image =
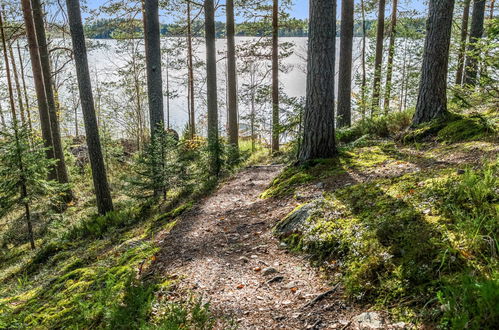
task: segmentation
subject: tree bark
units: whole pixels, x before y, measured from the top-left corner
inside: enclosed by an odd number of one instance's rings
[[[351,97],[352,55],[353,39],[354,17],[354,0],[343,0],[341,6],[341,29],[340,52],[338,97],[338,106],[337,113],[338,127],[349,127],[351,124]]]
[[[194,70],[193,57],[192,34],[191,7],[190,0],[187,0],[187,35],[188,69],[188,94],[189,122],[189,126],[190,138],[193,140],[196,134],[195,111],[194,81]]]
[[[37,39],[45,91],[47,102],[51,128],[53,146],[54,148],[54,155],[57,160],[56,169],[57,169],[58,181],[63,184],[69,183],[69,179],[64,157],[64,151],[63,151],[56,105],[53,88],[52,76],[48,49],[44,23],[44,16],[41,5],[40,0],[31,0],[32,9],[36,35]],[[73,199],[72,192],[67,188],[64,199],[67,203]]]
[[[28,122],[28,126],[31,132],[33,130],[32,125],[31,112],[29,100],[25,78],[24,66],[23,59],[21,52],[21,49],[19,43],[19,39],[17,42],[17,46],[18,54],[20,65],[21,80],[22,82],[24,95],[26,110],[27,118]]]
[[[216,36],[215,31],[215,12],[213,0],[204,0],[205,20],[206,55],[207,83],[207,96],[208,118],[208,146],[210,154],[210,170],[213,175],[218,176],[220,169],[220,150],[218,134],[218,115],[217,92],[217,79],[216,56],[216,49],[215,40]]]
[[[462,20],[461,29],[460,42],[460,46],[458,52],[458,62],[456,74],[455,84],[459,86],[462,85],[463,77],[464,65],[465,57],[466,43],[468,32],[469,19],[470,3],[471,0],[465,0],[464,3],[463,13]]]
[[[14,94],[12,83],[9,60],[8,55],[8,50],[5,33],[3,17],[4,17],[4,10],[3,5],[0,9],[0,35],[2,44],[3,54],[5,65],[5,72],[6,76],[8,93],[9,97],[9,104],[11,111],[12,120],[15,132],[17,132],[17,117],[15,105]],[[16,137],[17,139],[17,134]]]
[[[280,129],[279,124],[279,54],[279,35],[278,37],[279,27],[278,17],[279,11],[279,0],[273,0],[272,17],[272,137],[271,146],[272,152],[279,152],[279,133]]]
[[[12,70],[15,84],[16,88],[16,92],[18,100],[19,111],[20,113],[21,122],[24,126],[26,124],[25,113],[23,102],[23,98],[22,96],[21,89],[17,67],[13,51],[13,47],[12,42],[9,46],[9,52],[10,58],[12,65]]]
[[[392,85],[393,63],[395,52],[396,29],[397,23],[397,18],[398,0],[392,0],[392,11],[391,18],[390,31],[389,50],[387,62],[387,72],[385,90],[384,105],[384,109],[386,115],[389,111]]]
[[[238,149],[238,136],[239,132],[238,123],[238,111],[237,88],[236,58],[235,39],[235,31],[234,8],[234,0],[227,0],[226,3],[227,27],[227,58],[228,80],[228,122],[229,142],[233,148]]]
[[[480,55],[477,48],[477,44],[482,37],[484,30],[485,2],[485,0],[473,0],[473,8],[471,24],[469,37],[468,52],[466,59],[465,69],[463,81],[464,84],[470,86],[476,86],[477,82],[478,70],[478,59]]]
[[[443,117],[447,114],[447,94],[446,96],[449,52],[454,2],[454,0],[430,0],[429,5],[429,15],[427,23],[427,30],[424,49],[423,64],[416,110],[413,120],[413,124],[416,125],[438,118]]]
[[[42,136],[46,150],[46,155],[48,159],[54,159],[55,157],[49,112],[44,83],[43,73],[41,65],[40,56],[38,48],[38,43],[35,30],[31,5],[30,0],[23,0],[21,1],[25,25],[26,34],[28,42],[28,46],[30,54],[34,83],[37,98]],[[49,179],[54,180],[58,179],[56,167],[54,165],[49,172]]]
[[[385,10],[385,0],[380,0],[379,3],[377,25],[376,48],[375,53],[374,74],[373,85],[372,108],[372,112],[375,112],[379,107],[381,76],[381,71],[383,56],[383,46],[384,32]]]
[[[364,120],[366,113],[366,90],[367,86],[366,69],[366,44],[367,30],[366,26],[365,13],[364,0],[361,0],[362,27],[363,34],[362,37],[362,46],[361,63],[362,69],[361,92],[361,101],[362,117]]]
[[[156,133],[164,131],[164,114],[163,95],[162,76],[161,47],[159,21],[159,9],[158,0],[148,0],[144,2],[144,9],[145,15],[144,20],[145,30],[144,28],[147,75],[148,96],[149,106],[150,122],[151,136],[153,139]]]
[[[304,161],[319,158],[326,158],[335,156],[337,152],[335,144],[334,111],[335,84],[333,80],[335,69],[336,4],[336,0],[311,0],[310,5],[307,86],[307,97],[304,118],[304,126],[303,143],[300,151],[299,160]]]
[[[96,116],[91,84],[84,33],[81,16],[79,0],[66,0],[68,18],[73,47],[79,91],[84,120],[88,148],[94,186],[95,190],[98,212],[104,214],[113,210],[113,205],[109,188],[103,157]]]

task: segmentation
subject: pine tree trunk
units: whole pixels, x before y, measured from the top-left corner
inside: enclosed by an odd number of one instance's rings
[[[8,93],[9,97],[9,102],[14,129],[17,133],[17,120],[18,122],[15,105],[15,100],[11,77],[10,66],[8,55],[8,51],[5,33],[4,24],[4,13],[3,8],[0,11],[0,34],[2,45],[3,54],[5,65],[5,72],[6,76]]]
[[[278,37],[279,27],[278,17],[279,11],[279,0],[273,0],[272,17],[272,137],[271,146],[272,152],[278,152],[279,150],[279,103],[279,35]]]
[[[338,97],[338,106],[337,113],[338,127],[349,127],[351,124],[351,93],[352,59],[354,12],[354,0],[343,0],[341,6],[341,30],[340,53]]]
[[[460,46],[458,52],[458,61],[456,75],[455,84],[459,86],[462,85],[463,77],[464,65],[465,57],[466,43],[468,32],[469,19],[470,3],[471,0],[465,0],[464,4],[462,20],[461,29],[460,42]]]
[[[193,140],[196,134],[195,111],[194,81],[194,66],[193,61],[192,30],[191,11],[191,7],[190,0],[187,0],[187,34],[188,68],[188,93],[189,122],[189,126],[190,138]]]
[[[208,146],[211,160],[210,169],[212,174],[217,176],[220,171],[220,150],[218,135],[218,116],[217,93],[217,79],[216,56],[216,49],[215,40],[216,36],[215,31],[215,12],[213,0],[204,0],[205,20],[206,55],[207,83],[207,96],[208,118]]]
[[[309,38],[308,53],[307,94],[303,131],[303,143],[300,151],[299,160],[304,161],[319,158],[326,158],[335,156],[337,152],[335,144],[334,119],[334,87],[335,59],[336,21],[336,0],[311,0],[310,5]]]
[[[454,0],[430,0],[429,5],[429,17],[428,17],[421,78],[416,109],[412,124],[417,125],[437,118],[444,117],[447,113],[447,81],[448,65]]]
[[[50,120],[52,139],[54,150],[54,155],[57,160],[56,169],[57,169],[58,181],[63,184],[69,183],[69,179],[64,157],[64,151],[63,151],[56,105],[53,88],[52,77],[49,55],[45,30],[43,14],[40,0],[31,0],[34,24],[37,39],[43,78],[44,82],[45,94],[47,99],[48,111]],[[73,198],[72,192],[68,188],[65,192],[64,200],[67,202],[71,201]]]
[[[21,80],[22,82],[24,95],[26,110],[27,117],[28,121],[28,126],[31,132],[33,130],[32,125],[31,112],[28,94],[27,89],[27,85],[26,85],[24,68],[23,57],[21,53],[21,49],[19,43],[19,41],[17,41],[17,46],[18,54],[20,65]]]
[[[74,57],[81,103],[85,126],[86,136],[95,191],[98,211],[101,215],[113,210],[113,206],[106,173],[102,152],[96,116],[91,84],[84,33],[81,16],[79,0],[66,0],[68,18],[72,40]]]
[[[362,73],[361,86],[361,101],[362,117],[364,120],[366,113],[366,90],[367,86],[366,59],[366,46],[367,30],[366,26],[365,13],[364,0],[361,0],[362,27],[363,34],[362,35],[362,48],[361,53],[362,51],[361,58]]]
[[[0,122],[2,126],[3,129],[6,129],[7,128],[5,118],[3,113],[3,109],[1,105],[1,102],[0,105]]]
[[[495,0],[491,0],[490,7],[490,13],[489,18],[490,20],[494,19],[494,14]]]
[[[465,69],[463,81],[464,84],[470,86],[476,86],[477,82],[478,68],[478,59],[480,56],[479,52],[477,48],[477,44],[482,37],[484,30],[485,2],[485,0],[474,0],[473,4],[473,8],[471,24],[469,38],[468,51],[468,55],[466,59]]]
[[[238,136],[239,132],[238,125],[238,109],[237,90],[236,61],[235,38],[234,4],[234,0],[226,0],[227,29],[227,52],[228,86],[228,122],[229,142],[234,148],[238,149]]]
[[[387,64],[387,71],[386,82],[384,102],[384,109],[386,115],[389,111],[392,85],[393,63],[395,52],[396,29],[397,21],[397,14],[398,0],[392,0],[392,9],[390,31],[389,50]]]
[[[145,46],[147,74],[148,97],[150,121],[151,136],[153,139],[156,133],[164,131],[164,114],[163,95],[162,80],[161,47],[159,21],[159,8],[158,0],[148,0],[144,2],[144,9],[145,15],[144,22]]]
[[[12,42],[9,46],[9,52],[10,58],[12,65],[12,70],[15,84],[18,103],[21,121],[21,122],[24,126],[26,122],[25,115],[22,93],[21,94],[21,89],[17,67],[14,56]]]
[[[375,54],[374,72],[373,85],[372,108],[372,112],[376,112],[379,107],[380,96],[381,74],[381,70],[383,58],[383,46],[384,32],[385,10],[385,0],[380,0],[379,3],[377,25],[376,47]]]
[[[45,89],[43,74],[38,46],[30,0],[21,0],[25,26],[26,34],[28,42],[28,46],[30,54],[34,83],[37,99],[42,136],[46,150],[46,155],[48,159],[53,159],[55,158],[51,128],[51,125]],[[55,166],[50,169],[49,175],[49,179],[54,180],[58,179],[56,167]]]

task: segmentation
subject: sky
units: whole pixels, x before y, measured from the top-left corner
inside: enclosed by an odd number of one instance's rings
[[[294,0],[293,6],[291,10],[291,16],[296,18],[303,19],[308,18],[309,4],[309,0]],[[399,10],[407,10],[414,9],[422,12],[426,9],[427,5],[427,0],[400,0],[399,3]],[[108,0],[87,0],[88,6],[93,9],[98,7],[99,5],[104,4]],[[386,1],[388,2],[386,6],[387,14],[389,13],[391,8],[390,1]],[[338,0],[338,7],[337,11],[340,16],[341,1],[342,0]],[[360,3],[360,0],[355,0],[355,3]],[[223,3],[226,1],[222,0],[219,2]]]

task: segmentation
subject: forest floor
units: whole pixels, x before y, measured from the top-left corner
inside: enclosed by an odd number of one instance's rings
[[[493,245],[498,234],[499,149],[497,113],[485,116],[466,115],[439,126],[428,126],[408,133],[405,139],[386,137],[383,122],[364,128],[357,126],[338,135],[341,142],[338,157],[297,165],[266,165],[248,166],[225,178],[216,189],[201,190],[175,202],[140,205],[126,199],[117,204],[117,210],[105,216],[96,216],[90,194],[69,207],[62,219],[55,215],[37,240],[38,250],[30,251],[27,239],[7,240],[10,236],[17,237],[16,226],[8,227],[2,238],[4,246],[0,251],[0,329],[22,328],[185,329],[351,329],[444,328],[487,329],[499,323],[499,278],[498,265],[499,245]],[[310,205],[316,207],[290,236],[279,236],[275,227]]]
[[[193,292],[209,301],[213,312],[219,315],[221,320],[233,318],[242,329],[284,328],[289,329],[324,328],[341,328],[349,323],[349,318],[356,312],[344,301],[340,287],[332,293],[331,282],[303,256],[291,253],[281,245],[272,233],[272,227],[299,204],[293,200],[263,199],[258,197],[282,170],[282,166],[256,166],[242,170],[212,195],[202,200],[198,206],[184,214],[172,231],[159,235],[160,249],[152,271],[181,279],[179,288],[185,292]],[[311,302],[319,295],[330,292],[322,302],[315,304]]]

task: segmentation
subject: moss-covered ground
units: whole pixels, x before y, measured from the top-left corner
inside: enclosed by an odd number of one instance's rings
[[[155,255],[159,249],[155,239],[159,233],[164,234],[173,229],[179,216],[191,208],[199,198],[211,192],[218,182],[202,181],[188,187],[179,187],[169,192],[167,201],[133,199],[126,195],[122,179],[112,175],[110,179],[116,210],[104,216],[97,216],[88,167],[80,169],[70,166],[76,198],[61,215],[42,205],[35,207],[35,233],[37,250],[30,250],[22,219],[19,214],[14,214],[8,219],[0,219],[1,236],[0,261],[0,329],[56,329],[63,328],[86,329],[146,329],[150,328],[169,329],[212,328],[216,322],[225,324],[225,320],[217,320],[210,311],[209,304],[186,292],[180,292],[177,287],[178,278],[158,278],[148,271],[156,259]],[[243,166],[265,160],[268,154],[264,148],[259,147],[252,155],[245,155]],[[114,173],[127,172],[128,168],[114,168]],[[246,150],[249,146],[243,145],[241,150]]]
[[[383,140],[359,137],[364,142],[360,145],[353,140],[343,146],[337,158],[288,167],[261,196],[265,198],[297,198],[311,190],[323,196],[324,202],[320,208],[312,212],[303,231],[282,238],[292,250],[307,252],[313,261],[333,277],[341,280],[349,298],[376,309],[389,310],[394,318],[417,324],[438,325],[443,328],[464,329],[490,329],[499,327],[499,146],[497,138],[497,118],[473,114],[468,116],[454,117],[446,122],[433,123],[406,133],[396,141],[387,138]]]

